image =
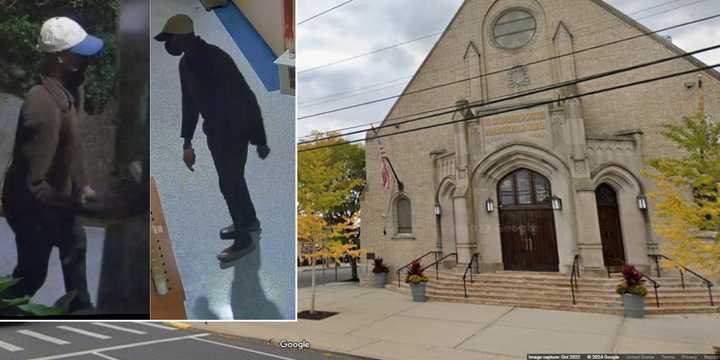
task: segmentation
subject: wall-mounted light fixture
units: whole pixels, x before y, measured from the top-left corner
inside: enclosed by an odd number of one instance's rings
[[[643,194],[641,194],[637,196],[637,201],[638,207],[639,209],[644,211],[647,210],[648,206],[648,204],[646,196]]]
[[[437,217],[438,216],[442,215],[442,210],[440,205],[439,204],[435,204],[434,211],[434,213]]]
[[[558,211],[562,210],[562,201],[559,197],[555,196],[552,196],[551,201],[552,209]]]
[[[485,206],[487,213],[492,213],[494,210],[494,203],[492,199],[490,198],[485,202]]]

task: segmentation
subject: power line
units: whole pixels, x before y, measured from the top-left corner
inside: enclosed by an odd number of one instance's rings
[[[301,25],[309,21],[328,13],[351,2],[355,0],[348,0],[344,2],[325,10],[297,23],[297,26]]]
[[[486,106],[517,99],[561,88],[615,75],[671,61],[720,48],[720,43],[712,46],[691,52],[673,56],[631,66],[591,75],[574,80],[544,86],[526,91],[515,95],[499,97],[481,104],[482,106]],[[449,110],[438,114],[428,115],[395,123],[383,125],[375,128],[376,131],[383,128],[392,127],[397,127],[404,124],[443,115],[454,113],[457,110]],[[368,129],[337,135],[329,136],[311,141],[297,143],[301,145],[321,140],[324,140],[361,133]],[[437,109],[433,111],[438,111],[443,109]]]
[[[374,89],[367,90],[363,91],[354,92],[353,94],[345,96],[335,96],[328,98],[325,100],[317,101],[309,103],[303,104],[299,104],[299,107],[310,107],[333,102],[337,102],[337,101],[355,97],[360,95],[372,93],[379,91],[388,89],[403,85],[403,87],[406,83],[401,82],[397,82],[393,84]]]
[[[486,106],[533,95],[577,84],[623,73],[667,62],[720,48],[720,44],[687,53],[627,67],[596,74],[570,81],[548,85],[525,91],[521,93],[508,96],[497,97],[481,104],[482,106]],[[401,125],[443,115],[452,114],[457,110],[451,110],[431,115],[428,115],[395,123],[383,125],[373,128],[375,131],[389,127],[397,127]],[[311,141],[307,141],[299,142],[298,145],[302,145],[318,141],[359,134],[367,131],[367,129],[341,134],[332,135],[321,138],[316,138]],[[455,105],[432,110],[426,112],[433,112],[456,108]]]
[[[418,131],[420,131],[442,126],[449,125],[461,122],[465,122],[482,118],[506,113],[520,110],[524,110],[539,106],[548,105],[554,103],[603,93],[663,80],[703,71],[717,67],[720,67],[720,63],[685,71],[652,78],[592,91],[582,94],[573,95],[562,98],[540,102],[525,106],[491,113],[484,114],[462,119],[454,120],[442,123],[428,125],[411,129],[398,131],[393,133],[383,134],[356,140],[347,141],[342,143],[329,144],[298,150],[300,152],[312,151],[330,147],[344,145],[359,142],[366,141]]]
[[[389,87],[403,84],[405,83],[400,82],[413,77],[411,76],[401,78],[390,81],[383,82],[342,92],[340,92],[330,95],[319,97],[298,103],[299,107],[312,106],[323,103],[330,102],[352,97],[363,94],[386,89]],[[376,87],[388,84],[394,84],[378,88]]]
[[[353,56],[335,61],[314,67],[300,71],[297,74],[301,74],[327,67],[353,60],[363,57],[371,55],[384,51],[415,42],[433,37],[442,34],[442,32],[435,32],[435,33],[424,35],[420,37],[416,38],[392,45],[385,47],[373,50],[369,52]]]
[[[323,101],[314,101],[317,100],[335,98],[342,94],[354,94],[358,90],[357,95],[371,93],[375,91],[379,91],[389,88],[385,87],[371,91],[367,91],[359,92],[359,90],[379,86],[383,84],[396,82],[394,81],[382,82],[356,89],[352,91],[337,93],[313,99],[299,104],[302,107],[309,106],[313,106],[335,101],[337,100]],[[653,17],[676,10],[681,8],[708,1],[710,0],[700,0],[664,10],[660,12],[642,16],[637,18],[637,20]],[[683,0],[670,0],[650,7],[637,10],[628,14],[630,16],[665,6]],[[600,23],[605,23],[608,21],[598,22],[598,23],[581,28],[575,31],[576,36],[582,34],[585,29],[589,29]],[[607,28],[599,30],[594,30],[594,32],[601,32],[613,28],[612,26]],[[348,95],[339,99],[351,98],[356,95]],[[412,78],[412,76],[403,78],[401,79]],[[542,42],[549,41],[550,40],[545,40]]]
[[[381,121],[377,121],[372,123],[366,124],[362,124],[351,126],[344,128],[323,132],[317,133],[320,134],[326,134],[334,132],[339,132],[345,130],[353,129],[361,127],[373,126],[373,124],[381,123],[379,122]],[[316,135],[314,134],[311,134],[303,136],[300,138],[311,138]],[[365,131],[368,129],[364,130]],[[343,136],[345,135],[340,135]],[[298,143],[301,144],[303,143]]]
[[[714,15],[653,31],[646,32],[606,43],[601,44],[559,55],[531,62],[521,65],[517,65],[499,70],[490,72],[467,78],[416,90],[406,92],[402,94],[377,99],[352,105],[346,106],[309,115],[298,117],[298,120],[319,116],[385,101],[391,100],[397,98],[460,83],[475,79],[483,78],[492,75],[503,73],[518,67],[534,65],[561,58],[609,46],[662,32],[706,21],[720,17],[720,13]]]
[[[311,68],[299,71],[298,74],[316,70],[335,65],[367,56],[408,44],[442,34],[442,31],[425,35],[409,40],[365,53],[338,60]],[[684,7],[691,6],[698,3],[709,1],[710,0],[699,0],[676,7],[664,10],[660,12],[643,16],[635,20],[639,20],[656,16],[679,9]],[[679,1],[680,0],[672,0],[636,11],[628,14],[628,16],[651,10]],[[576,30],[576,35],[582,34],[579,31],[593,28],[596,25],[609,22],[607,21],[602,21]],[[612,26],[601,30],[593,30],[593,32],[603,31],[612,28]],[[546,40],[542,42],[549,41],[550,40]]]

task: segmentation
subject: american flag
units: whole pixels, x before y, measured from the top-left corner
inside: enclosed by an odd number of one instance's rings
[[[381,167],[380,168],[381,179],[382,185],[386,190],[390,189],[392,184],[393,178],[391,174],[391,171],[388,164],[386,151],[381,141],[382,140],[378,140],[378,147]]]

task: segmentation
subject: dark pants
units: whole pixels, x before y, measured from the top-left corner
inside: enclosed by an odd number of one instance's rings
[[[221,136],[208,136],[208,145],[218,174],[220,190],[226,201],[233,224],[237,227],[246,227],[251,225],[257,220],[254,206],[250,197],[249,190],[244,175],[245,166],[247,159],[249,143],[248,140],[239,140],[235,139],[229,140],[225,139]]]
[[[22,279],[19,283],[12,287],[4,296],[11,298],[21,297],[26,295],[33,296],[42,286],[46,279],[49,257],[53,246],[57,246],[59,250],[66,292],[75,291],[76,296],[70,307],[71,311],[91,305],[87,287],[86,272],[86,234],[74,215],[66,210],[48,209],[43,209],[31,215],[26,213],[21,216],[6,215],[8,222],[15,234],[17,249],[17,265],[13,273],[13,277]]]

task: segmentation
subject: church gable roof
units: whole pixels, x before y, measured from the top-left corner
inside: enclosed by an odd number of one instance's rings
[[[399,103],[402,97],[414,82],[447,34],[449,30],[471,0],[465,0],[454,15],[413,76],[390,109],[380,125],[383,126],[394,111]],[[649,33],[653,31],[603,0],[588,0],[624,22],[628,25],[638,30],[642,33]],[[687,52],[656,33],[654,33],[647,36],[677,55],[687,54]],[[704,67],[709,66],[692,55],[684,58],[696,67]],[[720,82],[720,72],[713,69],[708,69],[704,71]],[[465,51],[465,56],[467,56],[469,51],[477,50],[476,44],[470,42]],[[374,129],[366,132],[366,138],[374,135],[381,130]],[[562,27],[567,29],[564,23],[561,21],[558,28],[554,31],[557,32]]]

